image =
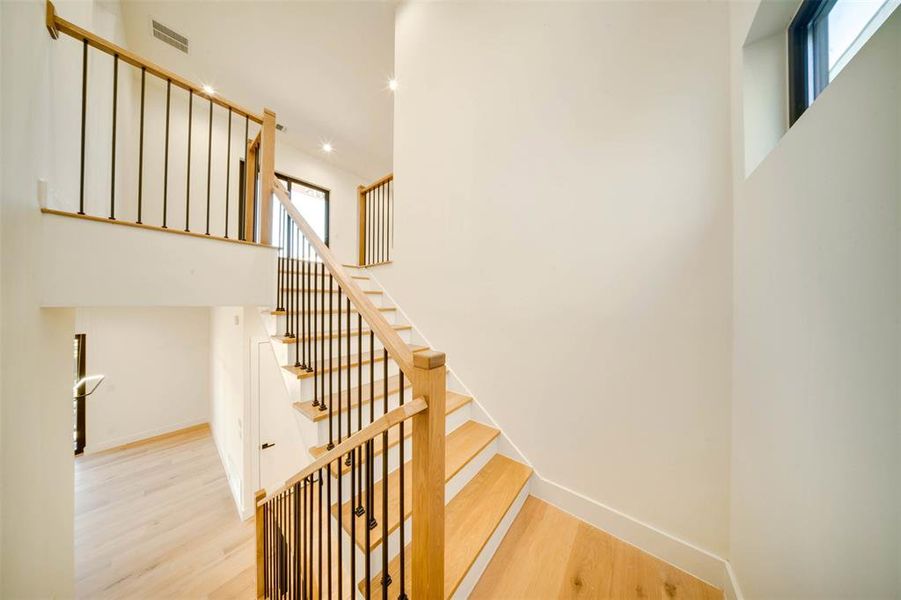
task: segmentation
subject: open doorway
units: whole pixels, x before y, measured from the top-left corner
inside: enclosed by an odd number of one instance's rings
[[[73,390],[73,438],[74,454],[79,455],[84,452],[86,441],[85,409],[86,387],[86,334],[82,333],[74,335],[73,348],[74,369]]]

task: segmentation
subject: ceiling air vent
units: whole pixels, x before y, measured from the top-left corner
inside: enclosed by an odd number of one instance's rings
[[[286,126],[280,123],[277,123],[276,125],[276,129],[279,131],[283,132],[287,130]]]
[[[184,36],[174,31],[170,28],[162,24],[155,20],[152,20],[152,28],[154,37],[168,44],[185,53],[188,53],[189,45],[189,40]]]

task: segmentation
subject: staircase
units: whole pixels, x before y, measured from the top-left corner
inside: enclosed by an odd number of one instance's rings
[[[390,331],[413,358],[433,354],[364,267],[337,264],[290,205],[283,203],[282,233],[276,309],[264,308],[267,324],[295,409],[315,444],[309,451],[313,469],[299,477],[311,490],[287,487],[289,508],[274,508],[279,515],[270,526],[274,538],[295,537],[275,551],[269,543],[264,555],[279,564],[274,575],[265,564],[261,594],[265,597],[405,597],[414,589],[414,551],[411,537],[419,526],[414,516],[414,503],[425,487],[415,474],[413,427],[396,426],[367,438],[362,447],[347,438],[410,404],[415,374],[403,372],[376,331]],[[443,597],[468,597],[528,494],[531,468],[499,452],[500,431],[485,420],[469,396],[455,388],[457,383],[444,377],[443,415],[444,459],[438,481],[444,490],[443,532],[444,538]],[[346,298],[355,292],[337,283],[341,280],[353,283],[359,296],[371,303],[372,310],[359,309]],[[285,557],[297,553],[306,556],[306,572],[294,572]],[[310,498],[314,500],[306,518],[294,523],[295,506]],[[271,493],[261,505],[280,502]],[[363,316],[380,320],[374,327]],[[336,453],[348,458],[334,460]]]

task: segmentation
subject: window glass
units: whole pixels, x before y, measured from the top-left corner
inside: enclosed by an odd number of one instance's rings
[[[829,81],[832,81],[837,74],[859,48],[872,34],[882,22],[874,20],[890,2],[886,0],[838,0],[828,14],[828,59]]]

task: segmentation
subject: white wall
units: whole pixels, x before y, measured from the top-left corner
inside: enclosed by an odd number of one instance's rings
[[[896,14],[837,77],[746,180],[736,169],[734,212],[734,335],[730,560],[747,598],[898,598],[901,594],[899,543],[901,438],[899,376],[901,249],[899,79],[901,75],[901,17]],[[741,49],[754,6],[733,6],[733,75],[741,69]],[[737,160],[740,164],[743,131],[739,125],[735,131]],[[734,123],[741,123],[741,104],[736,102]],[[748,97],[739,87],[733,87],[733,98]]]
[[[243,322],[244,312],[241,307],[213,307],[207,313],[210,333],[209,354],[208,358],[210,381],[210,422],[214,439],[234,497],[239,510],[243,509],[243,495],[245,474],[244,430],[248,364]]]
[[[39,267],[32,276],[40,284],[42,306],[207,306],[239,303],[270,305],[274,302],[276,279],[276,249],[258,246],[225,242],[71,218],[65,216],[43,215],[36,235],[41,239]]]
[[[36,275],[40,253],[40,219],[35,194],[37,178],[47,177],[52,165],[51,152],[54,129],[51,114],[51,82],[66,83],[70,78],[49,55],[51,41],[44,26],[44,5],[37,2],[0,2],[2,83],[2,197],[0,203],[2,274],[2,367],[0,371],[2,486],[0,533],[0,576],[3,598],[64,597],[73,596],[73,468],[71,426],[71,387],[73,311],[39,309],[40,283]],[[90,15],[92,4],[82,5]]]
[[[209,327],[208,308],[153,308],[88,308],[76,310],[75,332],[86,334],[87,374],[104,374],[107,378],[87,400],[86,423],[86,452],[93,452],[209,421]]]
[[[731,241],[727,7],[721,3],[407,4],[398,12],[395,71],[401,84],[395,102],[396,241],[394,266],[379,269],[379,279],[436,348],[447,352],[449,364],[544,477],[708,551],[724,554],[728,547]]]

